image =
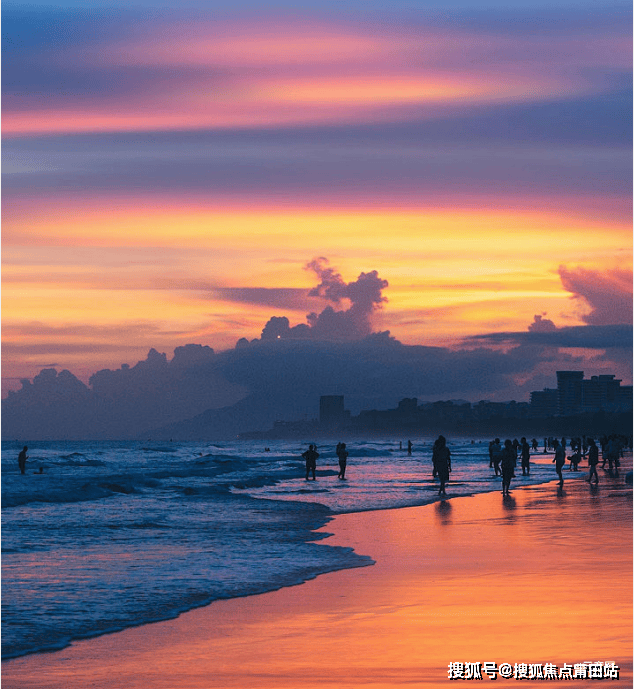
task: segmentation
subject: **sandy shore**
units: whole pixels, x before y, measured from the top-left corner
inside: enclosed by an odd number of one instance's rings
[[[514,490],[509,499],[495,493],[455,499],[421,507],[337,516],[324,530],[334,534],[326,543],[349,546],[377,561],[373,566],[327,574],[302,585],[252,597],[217,602],[179,618],[81,642],[59,652],[25,657],[3,663],[2,689],[147,688],[171,689],[248,688],[437,687],[449,685],[448,664],[454,662],[553,664],[614,661],[620,668],[620,679],[602,683],[616,687],[632,687],[632,490],[620,481],[611,481],[600,471],[602,483],[597,489],[580,480],[568,480],[561,495],[553,484]],[[597,686],[596,680],[575,679],[570,685],[578,689]],[[498,678],[494,686],[515,686],[519,680]],[[491,682],[485,674],[480,684]]]

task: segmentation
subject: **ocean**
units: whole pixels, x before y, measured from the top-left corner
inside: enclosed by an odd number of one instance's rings
[[[30,444],[26,475],[20,474],[16,457],[23,444],[2,442],[2,658],[63,648],[72,641],[176,616],[181,612],[219,600],[259,593],[301,583],[324,572],[374,564],[371,558],[350,548],[329,546],[325,535],[313,532],[327,523],[334,514],[420,505],[438,500],[438,485],[431,475],[432,438],[415,438],[411,457],[394,441],[350,442],[346,481],[337,479],[336,440],[318,443],[317,481],[306,481],[302,454],[310,442],[286,441],[265,441],[203,442],[35,442]],[[501,489],[501,481],[489,467],[488,440],[449,439],[453,470],[447,490],[448,498]],[[552,455],[543,456],[541,447],[532,459],[530,478],[521,476],[519,466],[511,488],[555,480]],[[565,474],[580,479],[587,470],[584,463],[581,472]]]

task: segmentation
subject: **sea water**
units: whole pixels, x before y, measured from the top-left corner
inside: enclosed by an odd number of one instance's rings
[[[139,442],[39,442],[30,444],[26,475],[20,475],[17,458],[21,443],[2,443],[2,658],[65,647],[71,641],[171,617],[218,599],[254,594],[304,582],[324,572],[373,564],[371,557],[348,548],[329,546],[324,533],[314,533],[338,513],[420,505],[438,500],[438,484],[431,476],[432,438],[415,439],[411,457],[395,441],[350,442],[346,481],[337,479],[336,440],[318,443],[317,481],[306,481],[302,454],[308,443],[296,441],[270,442],[258,441],[165,443]],[[500,490],[500,480],[489,467],[488,441],[450,440],[453,470],[447,492],[450,497]],[[533,459],[530,478],[521,476],[519,466],[513,487],[556,479],[550,457],[537,454]]]

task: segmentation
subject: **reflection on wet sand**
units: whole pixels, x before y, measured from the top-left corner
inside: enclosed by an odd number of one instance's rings
[[[569,480],[558,495],[556,483],[515,490],[503,500],[498,492],[439,502],[428,506],[338,516],[322,530],[336,534],[322,543],[352,548],[377,560],[374,566],[323,575],[303,585],[249,598],[220,601],[172,620],[79,643],[60,652],[29,657],[4,663],[2,688],[93,689],[119,688],[204,689],[231,687],[266,689],[417,686],[447,687],[449,663],[570,664],[614,661],[620,668],[620,680],[611,686],[632,686],[632,492],[624,483],[607,479],[596,488],[581,480]],[[574,679],[574,689],[594,688],[596,680]],[[516,686],[517,680],[498,677],[495,686]]]

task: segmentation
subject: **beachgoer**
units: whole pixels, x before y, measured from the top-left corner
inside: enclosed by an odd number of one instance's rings
[[[500,467],[500,463],[502,458],[502,449],[500,443],[500,439],[496,437],[493,444],[492,450],[494,470],[496,476],[501,475]]]
[[[412,445],[411,440],[408,440],[407,447],[407,451],[409,456],[413,455],[412,454]]]
[[[336,453],[338,457],[340,470],[338,476],[339,479],[345,479],[345,474],[347,463],[348,452],[347,452],[345,443],[338,443],[336,450]]]
[[[569,471],[578,471],[578,466],[581,461],[581,454],[579,451],[577,451],[567,458],[570,462]]]
[[[592,477],[594,476],[596,485],[598,482],[597,466],[599,462],[599,455],[598,448],[593,438],[587,438],[588,448],[588,462],[590,470],[588,482],[592,482]]]
[[[532,441],[532,448],[534,452],[537,452],[538,450],[538,442],[536,438],[533,438]]]
[[[449,474],[451,471],[451,457],[449,449],[446,446],[446,440],[441,434],[436,441],[433,448],[432,457],[434,468],[434,472],[440,481],[439,495],[446,495],[445,485],[449,478]]]
[[[489,467],[492,468],[494,467],[493,458],[493,450],[494,442],[493,440],[489,442],[489,444],[488,449],[490,462]]]
[[[562,470],[565,463],[565,449],[559,442],[556,438],[553,441],[553,446],[555,450],[555,456],[551,463],[555,462],[555,468],[560,480],[559,484],[559,488],[562,489],[564,484],[564,478],[563,480]]]
[[[509,492],[511,480],[514,476],[514,470],[516,465],[517,453],[512,441],[508,439],[504,441],[504,447],[502,450],[501,469],[502,475],[502,495],[509,495]]]
[[[302,456],[305,460],[306,464],[306,480],[309,480],[309,473],[312,473],[313,480],[316,480],[316,461],[320,455],[315,451],[315,446],[311,444],[308,450],[303,453]]]
[[[27,455],[28,447],[24,446],[22,450],[18,456],[18,462],[21,474],[25,474],[26,462],[28,458]]]
[[[620,463],[619,459],[620,453],[620,444],[617,437],[614,435],[610,435],[608,440],[606,452],[607,453],[608,465],[610,474],[612,474],[613,468],[615,476],[619,476],[618,470]]]
[[[525,437],[521,437],[521,457],[522,475],[530,476],[530,448],[528,443]]]
[[[513,447],[516,453],[516,457],[517,457],[520,447],[520,442],[516,437],[512,442]]]

